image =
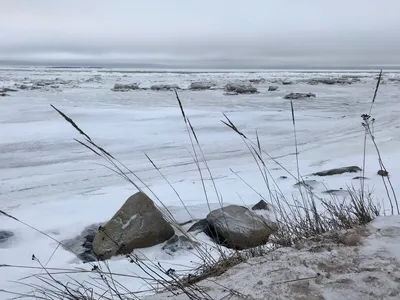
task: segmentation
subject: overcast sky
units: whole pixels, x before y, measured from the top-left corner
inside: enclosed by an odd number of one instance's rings
[[[392,64],[400,65],[400,0],[114,0],[0,0],[0,61],[12,62],[23,61],[42,63],[67,64],[79,63],[93,65],[120,63],[160,64],[182,66],[264,66],[311,65],[357,66],[362,64],[382,66]]]

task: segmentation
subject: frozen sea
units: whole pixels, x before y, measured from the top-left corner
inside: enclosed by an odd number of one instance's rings
[[[203,218],[208,213],[199,173],[193,161],[193,152],[174,92],[145,90],[122,92],[110,91],[115,83],[139,83],[143,89],[156,84],[178,84],[183,90],[178,91],[186,112],[194,128],[224,203],[231,203],[251,205],[259,201],[260,197],[254,190],[267,197],[268,191],[251,154],[239,136],[221,122],[225,113],[248,138],[255,141],[257,132],[264,150],[292,172],[296,172],[296,163],[290,101],[282,98],[290,92],[315,93],[315,98],[293,100],[296,120],[300,173],[305,176],[319,170],[352,165],[362,166],[364,130],[361,124],[361,115],[369,111],[379,71],[200,71],[143,71],[123,69],[0,68],[0,88],[26,86],[45,80],[51,80],[55,83],[35,90],[19,89],[0,99],[0,209],[59,240],[71,238],[77,235],[88,225],[108,220],[136,189],[103,166],[104,161],[74,141],[80,135],[52,109],[53,105],[68,115],[98,143],[134,171],[171,210],[180,222],[191,220],[174,192],[146,158],[146,153],[173,185],[189,208],[193,218]],[[33,254],[44,263],[50,268],[90,268],[77,260],[74,255],[58,247],[56,242],[9,218],[0,215],[0,230],[12,231],[14,235],[9,241],[0,244],[0,264],[38,267],[38,263],[31,259]],[[385,164],[395,185],[400,179],[400,125],[398,117],[400,110],[400,73],[386,71],[372,111],[374,131]],[[379,168],[378,158],[371,142],[368,142],[365,174],[369,179],[365,183],[387,212],[388,210],[382,179],[376,173]],[[0,290],[24,291],[28,288],[15,281],[42,271],[2,266],[0,270]],[[159,261],[167,269],[171,266],[188,268],[194,256],[190,252],[172,256],[164,253],[159,246],[142,250],[149,259]],[[224,95],[223,86],[229,82],[244,81],[265,77],[266,82],[254,85],[259,89],[259,94],[243,95]],[[361,182],[351,179],[358,174],[344,174],[325,178],[307,177],[321,182],[321,190],[345,188],[350,185],[359,186]],[[268,166],[283,192],[289,196],[297,192],[294,179],[279,179],[287,173],[267,158]],[[313,78],[337,78],[343,76],[357,77],[361,81],[348,85],[311,85],[306,82]],[[114,258],[109,265],[120,273],[137,272],[124,258]],[[192,91],[185,89],[194,81],[209,81],[216,84],[214,89],[203,91]],[[208,175],[206,183],[211,203],[217,206],[217,199]],[[132,290],[143,289],[143,282],[127,281]],[[274,92],[268,91],[269,85],[276,85],[280,88]],[[292,80],[292,85],[281,85],[282,80]],[[0,299],[13,296],[0,292]],[[75,278],[86,278],[87,274],[77,274]],[[239,179],[237,174],[253,188]]]

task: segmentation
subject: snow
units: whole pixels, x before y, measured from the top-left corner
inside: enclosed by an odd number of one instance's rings
[[[205,218],[208,210],[198,172],[191,155],[192,148],[173,92],[144,90],[120,93],[110,91],[115,83],[139,82],[141,87],[149,87],[156,84],[176,84],[184,88],[197,81],[213,81],[217,87],[206,91],[179,91],[179,95],[201,144],[224,204],[255,205],[260,199],[259,193],[268,199],[268,191],[251,154],[238,136],[220,122],[224,113],[254,142],[257,129],[262,148],[295,174],[296,165],[290,102],[282,97],[292,92],[316,93],[316,98],[294,100],[301,173],[305,175],[328,169],[353,165],[362,166],[363,140],[361,114],[368,112],[376,81],[377,72],[311,72],[295,71],[190,73],[186,72],[135,72],[131,70],[22,68],[2,68],[0,72],[0,87],[8,87],[32,81],[60,78],[70,83],[49,90],[21,90],[0,99],[0,209],[59,240],[69,239],[79,234],[86,226],[108,220],[136,189],[101,165],[103,161],[73,141],[78,135],[49,105],[54,105],[72,118],[97,142],[132,169],[168,207],[179,223],[191,219],[172,189],[146,158],[144,152],[153,160],[177,191],[195,219]],[[0,230],[12,231],[15,235],[5,244],[0,244],[0,264],[31,266],[38,267],[38,263],[31,260],[33,254],[44,263],[50,268],[83,268],[90,271],[90,266],[80,263],[72,254],[58,247],[55,241],[11,219],[0,216]],[[400,133],[397,117],[400,110],[398,81],[387,79],[400,78],[399,72],[386,73],[373,110],[375,136],[393,183],[399,182],[400,167],[398,153]],[[165,269],[172,268],[181,273],[199,263],[195,253],[184,251],[172,256],[161,250],[162,244],[139,251],[150,260],[160,262]],[[389,207],[381,177],[376,174],[379,165],[375,150],[369,141],[367,150],[366,185],[388,213]],[[348,174],[323,177],[307,176],[306,180],[318,180],[314,192],[321,193],[326,189],[345,189],[349,185],[360,186],[360,181],[351,179],[361,174]],[[261,93],[252,95],[225,96],[222,87],[228,82],[262,77],[268,80],[264,83],[255,85]],[[41,271],[2,267],[0,271],[0,289],[24,291],[28,288],[14,281]],[[358,74],[362,81],[351,85],[307,85],[305,79]],[[266,162],[283,193],[289,197],[298,192],[293,178],[279,179],[286,173],[270,160]],[[144,274],[123,257],[110,260],[110,268],[117,273]],[[219,208],[218,198],[213,191],[212,183],[205,171],[208,194],[212,208]],[[396,243],[391,243],[392,239],[377,235],[376,239],[385,244],[385,251],[396,257]],[[121,277],[121,282],[129,285],[131,290],[146,289],[142,281]],[[268,92],[269,85],[276,80],[288,79],[293,80],[294,85],[280,85],[276,92]],[[366,250],[374,254],[373,237],[368,237],[371,244]],[[89,280],[87,274],[76,274],[75,279]],[[209,242],[205,235],[199,234],[196,238]],[[11,296],[0,292],[0,299]],[[279,280],[275,272],[271,279]],[[378,219],[374,224],[386,221]],[[146,190],[155,201],[154,195]]]
[[[400,293],[400,216],[393,216],[389,217],[381,217],[371,223],[363,233],[355,233],[366,236],[361,239],[362,245],[352,247],[339,244],[332,238],[328,236],[322,237],[320,241],[311,241],[299,250],[292,248],[281,248],[261,257],[253,258],[230,269],[219,277],[206,279],[198,284],[208,294],[211,299],[245,299],[270,299],[327,299],[399,299]],[[156,300],[167,299],[168,294],[160,294],[146,297],[145,300]],[[188,298],[183,294],[170,298],[178,300]]]

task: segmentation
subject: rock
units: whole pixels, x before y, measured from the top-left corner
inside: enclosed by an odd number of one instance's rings
[[[341,174],[346,173],[356,173],[362,171],[362,169],[357,166],[348,166],[350,167],[345,167],[327,170],[314,173],[311,175],[320,176],[328,176]]]
[[[255,210],[270,210],[270,208],[268,204],[268,203],[263,200],[260,200],[260,201],[250,209]]]
[[[27,90],[31,88],[32,87],[25,84],[22,84],[18,86],[18,88],[23,90]]]
[[[291,93],[287,95],[283,98],[288,99],[298,99],[314,97],[315,99],[316,95],[312,93]]]
[[[313,85],[321,84],[332,85],[338,84],[341,85],[348,85],[360,81],[360,79],[355,77],[354,78],[350,77],[348,77],[342,76],[344,77],[334,78],[314,78],[308,81],[307,83]]]
[[[208,227],[208,223],[206,219],[201,219],[192,225],[188,230],[188,232],[201,231],[206,231]]]
[[[339,189],[340,190],[336,189],[333,189],[329,190],[323,191],[324,194],[329,194],[329,195],[345,197],[350,195],[350,194],[347,190]]]
[[[0,97],[4,97],[9,96],[11,95],[4,93],[0,93]]]
[[[209,212],[206,219],[209,226],[209,230],[205,232],[208,235],[216,242],[229,248],[240,250],[264,245],[268,240],[269,236],[274,232],[274,228],[271,228],[266,222],[263,216],[261,216],[244,207],[235,205],[232,205]]]
[[[127,199],[127,200],[119,210],[103,228],[95,236],[93,243],[93,251],[98,258],[102,260],[107,259],[119,254],[127,254],[138,248],[144,248],[153,246],[163,242],[171,238],[174,234],[174,228],[164,219],[162,214],[157,208],[151,199],[145,193],[139,192]]]
[[[284,85],[292,85],[293,83],[293,82],[289,80],[285,80],[281,83]]]
[[[380,170],[376,173],[379,175],[383,177],[387,177],[389,175],[388,171],[384,170]]]
[[[251,85],[238,84],[228,83],[225,87],[225,91],[226,91],[230,93],[245,94],[251,94],[256,93],[258,92],[257,88],[256,88]]]
[[[274,91],[278,90],[278,86],[269,86],[268,91]]]
[[[167,241],[161,249],[172,255],[174,253],[180,250],[193,250],[196,245],[196,242],[192,240],[185,236],[181,236],[175,235]]]
[[[7,242],[10,238],[14,236],[14,233],[10,231],[0,230],[0,244],[3,243]]]
[[[83,81],[86,83],[102,83],[102,79],[101,75],[94,75],[94,76]]]
[[[92,245],[94,238],[98,231],[99,227],[104,226],[105,223],[96,223],[98,224],[93,224],[85,228],[82,233],[75,237],[74,238],[62,241],[62,243],[65,249],[72,252],[74,254],[81,260],[85,263],[88,262],[92,262],[97,260],[96,256],[93,252],[93,245]]]
[[[18,90],[10,88],[1,88],[0,91],[0,93],[15,92],[19,91]]]
[[[113,86],[115,87],[111,90],[114,91],[125,92],[133,90],[137,90],[139,89],[139,85],[137,83],[127,84],[121,84],[117,83]]]
[[[353,177],[353,180],[359,180],[362,179],[367,180],[370,178],[359,176],[355,176],[357,177]]]
[[[265,83],[266,81],[266,79],[264,78],[261,78],[257,79],[250,79],[249,82],[255,84]]]
[[[174,84],[168,85],[170,84],[161,84],[159,85],[154,85],[150,87],[151,90],[158,91],[170,91],[176,89],[180,89],[180,87],[178,85]]]
[[[192,82],[189,87],[189,90],[207,90],[215,86],[215,84],[208,82]]]
[[[340,235],[339,237],[339,241],[343,244],[347,246],[357,246],[362,244],[362,239],[361,235],[355,232],[348,232],[350,233],[345,233]]]
[[[316,180],[304,180],[300,182],[296,182],[298,183],[294,184],[294,188],[295,187],[301,186],[300,185],[310,189],[311,190],[313,189],[321,183]]]
[[[282,175],[284,176],[280,176],[280,179],[287,179],[289,177]]]

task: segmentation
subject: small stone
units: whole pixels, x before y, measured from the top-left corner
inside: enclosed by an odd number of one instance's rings
[[[4,243],[10,238],[14,236],[14,233],[10,231],[4,231],[0,230],[0,243]]]
[[[192,250],[196,244],[196,242],[192,241],[192,240],[185,236],[181,236],[175,235],[167,241],[163,246],[162,249],[171,255],[176,252],[180,250]]]
[[[362,170],[360,167],[356,166],[347,166],[349,167],[345,167],[327,170],[314,173],[313,174],[313,175],[318,176],[328,176],[337,175],[345,173],[356,173],[362,171]]]
[[[278,90],[278,86],[269,86],[268,91],[274,91]]]
[[[260,200],[257,204],[252,207],[252,210],[270,210],[269,204],[264,201],[265,200]]]
[[[289,85],[293,84],[293,82],[289,80],[285,80],[281,83],[284,85]]]
[[[263,281],[261,280],[257,282],[257,285],[263,285]]]
[[[339,238],[342,243],[347,246],[353,246],[351,247],[357,246],[361,244],[361,237],[360,235],[355,233],[350,233],[352,234],[347,234],[343,235],[340,237]]]
[[[376,173],[379,175],[383,177],[387,177],[389,175],[388,171],[384,170],[380,170]]]

